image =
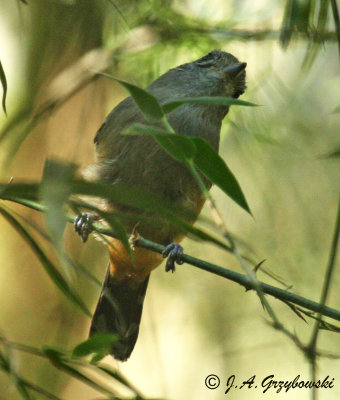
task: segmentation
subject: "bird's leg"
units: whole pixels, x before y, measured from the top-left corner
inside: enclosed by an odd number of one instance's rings
[[[85,212],[83,212],[77,216],[74,221],[74,229],[76,233],[78,233],[81,238],[83,242],[86,242],[90,233],[91,233],[93,229],[92,224],[95,221],[99,219],[99,217],[91,213]]]
[[[184,263],[181,259],[181,255],[183,254],[183,248],[181,245],[174,243],[170,243],[170,244],[166,246],[162,253],[163,257],[164,258],[168,257],[167,258],[165,269],[166,272],[170,271],[174,272],[175,270],[175,263],[176,263],[180,265]]]

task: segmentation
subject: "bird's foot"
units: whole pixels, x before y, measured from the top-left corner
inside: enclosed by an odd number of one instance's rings
[[[138,223],[136,223],[130,235],[128,240],[131,248],[134,251],[137,244],[141,237],[137,230],[137,228],[140,223],[139,221]]]
[[[170,271],[174,272],[175,270],[175,263],[179,264],[180,265],[184,263],[181,259],[181,255],[183,254],[183,248],[181,245],[173,243],[169,243],[171,244],[167,245],[163,252],[162,251],[163,258],[167,258],[165,269],[166,272]]]
[[[86,242],[90,233],[91,233],[93,229],[92,224],[94,221],[99,219],[99,217],[91,213],[85,212],[83,212],[75,218],[74,223],[74,229],[76,233],[80,236],[83,242]]]

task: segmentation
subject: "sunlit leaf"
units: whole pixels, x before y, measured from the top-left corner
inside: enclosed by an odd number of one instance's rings
[[[118,339],[117,335],[113,334],[96,334],[91,337],[85,341],[77,345],[74,349],[72,354],[76,357],[81,357],[86,356],[93,353],[101,353],[103,352],[107,354],[110,352],[112,344]]]

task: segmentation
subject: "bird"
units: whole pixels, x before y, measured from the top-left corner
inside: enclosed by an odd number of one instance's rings
[[[116,334],[117,339],[111,343],[110,353],[116,360],[125,361],[129,358],[136,344],[141,320],[144,300],[151,272],[162,263],[163,257],[167,257],[166,271],[174,271],[176,262],[181,265],[182,247],[179,243],[185,235],[183,230],[152,212],[139,213],[129,206],[111,200],[105,203],[105,210],[121,215],[125,229],[131,233],[138,224],[138,234],[147,239],[166,246],[163,255],[140,247],[133,248],[133,258],[119,239],[111,238],[109,244],[109,263],[99,299],[91,323],[90,336],[100,333]],[[205,201],[205,197],[192,174],[186,165],[174,159],[160,146],[152,136],[128,135],[123,133],[135,123],[151,124],[145,118],[132,97],[127,97],[111,111],[95,135],[96,161],[86,169],[84,175],[87,179],[114,185],[123,184],[133,191],[142,191],[188,211],[186,221],[192,225],[198,217]],[[151,93],[161,105],[174,99],[192,97],[222,96],[236,99],[245,92],[246,62],[240,62],[232,54],[216,49],[194,61],[183,64],[171,69],[150,84],[145,90]],[[167,120],[175,133],[191,137],[199,137],[205,140],[217,151],[219,147],[221,124],[229,110],[229,106],[186,103],[167,114]],[[81,213],[75,220],[74,226],[77,233],[86,241],[93,216],[89,213]],[[208,179],[202,176],[208,190],[212,184]]]

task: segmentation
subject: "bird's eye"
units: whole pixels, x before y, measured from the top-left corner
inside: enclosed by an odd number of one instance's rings
[[[206,55],[200,59],[196,61],[196,65],[203,68],[206,68],[211,66],[214,65],[215,61],[215,58],[213,52],[210,52],[210,53]]]
[[[199,67],[203,68],[207,68],[212,66],[213,64],[214,66],[214,60],[209,60],[205,61],[197,61],[196,63]]]

